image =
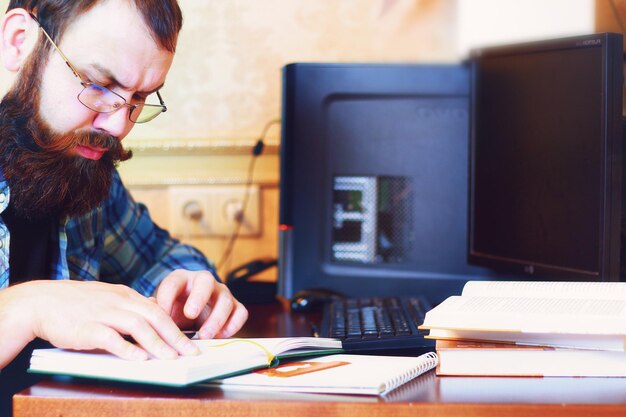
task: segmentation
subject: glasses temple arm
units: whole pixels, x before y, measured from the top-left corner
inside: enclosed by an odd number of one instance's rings
[[[159,91],[157,89],[156,93],[159,100],[160,104],[163,108],[163,112],[165,112],[167,111],[167,107],[164,102],[161,96]]]
[[[43,27],[37,18],[33,13],[29,13],[31,17],[38,25],[46,37],[52,45],[62,58],[66,64],[77,78],[83,83],[86,83],[80,76],[77,71],[69,61],[65,55],[58,47],[51,37]]]

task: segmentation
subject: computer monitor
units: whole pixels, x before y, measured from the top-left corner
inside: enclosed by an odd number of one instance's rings
[[[472,279],[487,279],[493,275],[488,269],[467,265],[467,219],[469,124],[469,69],[463,65],[345,64],[298,63],[284,67],[281,160],[279,278],[279,293],[289,298],[300,289],[327,288],[357,297],[396,295],[421,295],[435,302],[459,291],[466,281]]]
[[[469,259],[473,264],[488,266],[526,279],[617,280],[619,276],[622,182],[622,36],[618,34],[595,34],[587,36],[485,49],[474,51],[471,58],[472,104],[469,247]]]

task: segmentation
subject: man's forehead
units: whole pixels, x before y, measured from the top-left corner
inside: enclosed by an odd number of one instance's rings
[[[110,29],[121,29],[127,25],[140,26],[145,26],[145,22],[140,12],[132,0],[103,0],[96,1],[94,5],[86,10],[75,16],[66,16],[69,21],[68,28],[75,24],[81,24],[81,22],[91,25],[91,29],[96,30],[101,26],[92,26],[95,24],[101,24]]]
[[[137,87],[138,79],[148,78],[147,83],[155,87],[162,84],[173,59],[173,54],[161,48],[153,38],[140,13],[129,0],[105,0],[80,16],[69,25],[62,36],[59,46],[73,63],[80,67],[90,67],[99,71],[108,73],[125,85]]]

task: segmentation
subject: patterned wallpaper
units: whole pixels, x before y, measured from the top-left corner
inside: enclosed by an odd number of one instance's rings
[[[300,61],[415,61],[444,62],[455,60],[455,26],[456,0],[179,0],[185,19],[174,64],[162,93],[169,107],[167,114],[151,123],[135,128],[130,137],[131,141],[159,140],[168,141],[217,141],[243,140],[257,137],[266,122],[280,115],[280,99],[281,67],[286,63]],[[7,76],[3,73],[0,77],[0,91],[8,86]],[[278,129],[273,129],[270,139],[277,140]],[[4,11],[9,0],[0,0],[0,6]]]

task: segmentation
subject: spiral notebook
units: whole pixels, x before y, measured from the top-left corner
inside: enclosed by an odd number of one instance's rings
[[[372,395],[384,395],[436,367],[439,359],[435,353],[430,352],[417,357],[338,354],[284,363],[277,367],[255,371],[251,373],[208,382],[201,385],[228,389],[267,391],[323,393]]]

